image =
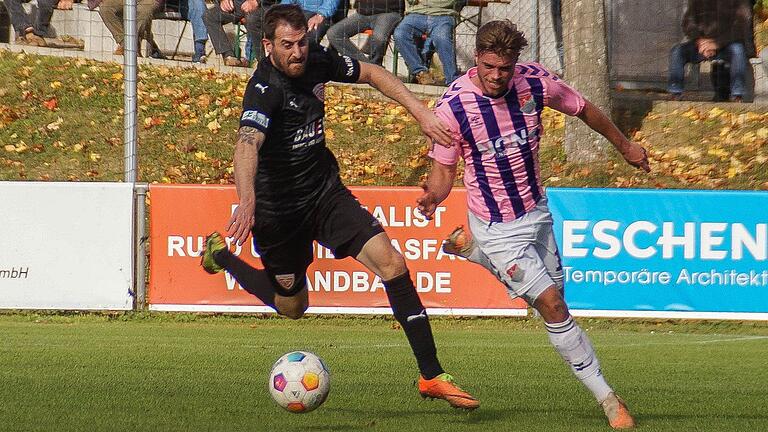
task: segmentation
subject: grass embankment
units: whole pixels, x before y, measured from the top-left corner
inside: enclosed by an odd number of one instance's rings
[[[0,51],[0,180],[49,180],[114,181],[123,179],[122,72],[119,64],[68,58],[38,56]],[[632,187],[718,189],[768,189],[768,113],[751,106],[678,105],[676,109],[667,105],[620,121],[629,134],[649,148],[654,172],[647,176],[627,166],[612,153],[609,159],[586,166],[567,162],[563,148],[564,117],[552,111],[545,112],[541,160],[546,186]],[[186,183],[232,183],[231,159],[246,78],[208,70],[142,66],[139,73],[139,181]],[[349,185],[416,185],[428,169],[427,147],[414,120],[401,107],[349,88],[330,86],[326,93],[326,125],[328,144],[339,159],[343,178]]]

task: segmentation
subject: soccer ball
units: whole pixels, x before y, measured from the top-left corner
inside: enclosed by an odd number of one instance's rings
[[[275,402],[283,408],[294,413],[304,413],[312,411],[321,405],[327,398],[330,388],[330,373],[322,360],[313,353],[300,351],[288,352],[278,359],[273,366],[270,374],[268,386],[271,395]]]

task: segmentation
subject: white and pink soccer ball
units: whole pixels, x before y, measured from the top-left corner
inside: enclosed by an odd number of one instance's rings
[[[304,413],[312,411],[321,405],[327,398],[330,388],[330,373],[322,360],[313,353],[301,351],[293,351],[285,354],[276,361],[271,370],[268,387],[272,397],[279,406],[293,413]]]

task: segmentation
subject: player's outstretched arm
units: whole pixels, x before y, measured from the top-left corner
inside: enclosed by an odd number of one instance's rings
[[[427,219],[431,219],[438,205],[447,198],[451,190],[456,173],[456,164],[450,165],[443,164],[437,161],[433,161],[433,165],[428,178],[421,186],[424,192],[417,200],[418,208]]]
[[[650,173],[650,167],[646,151],[643,147],[636,143],[628,140],[612,121],[602,111],[589,101],[585,99],[585,105],[578,117],[591,128],[602,135],[609,140],[629,164]]]
[[[236,188],[239,200],[239,204],[233,213],[227,228],[228,234],[240,245],[245,241],[252,228],[255,221],[255,180],[258,167],[258,152],[265,139],[265,134],[254,127],[241,126],[238,133],[234,156],[234,171]]]
[[[428,108],[405,87],[399,79],[383,68],[377,65],[366,63],[360,63],[360,77],[357,83],[366,83],[377,89],[383,94],[404,106],[416,119],[425,135],[437,143],[445,147],[451,147],[452,141],[448,127],[441,122]]]

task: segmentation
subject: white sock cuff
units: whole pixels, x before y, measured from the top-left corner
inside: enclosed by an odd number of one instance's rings
[[[561,334],[567,332],[576,326],[573,317],[569,316],[565,321],[557,323],[545,323],[546,330],[550,333],[557,334]]]

